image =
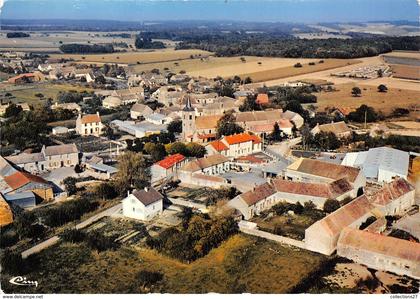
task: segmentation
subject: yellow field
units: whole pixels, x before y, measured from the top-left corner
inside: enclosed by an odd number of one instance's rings
[[[323,64],[319,64],[319,59],[304,59],[282,58],[260,57],[245,56],[245,62],[241,61],[241,57],[209,57],[205,59],[189,59],[181,61],[174,61],[170,62],[146,64],[131,66],[130,69],[135,72],[140,72],[150,70],[156,68],[162,70],[167,69],[172,72],[177,73],[182,70],[187,72],[190,76],[201,76],[211,78],[219,76],[226,78],[232,77],[236,75],[240,76],[241,78],[250,77],[256,82],[272,80],[296,75],[312,73],[358,63],[358,60],[325,59]],[[294,65],[298,62],[302,64],[303,68],[295,68]],[[313,66],[308,66],[309,62],[317,63]]]
[[[202,57],[206,57],[213,54],[207,51],[197,50],[183,50],[163,49],[163,50],[136,52],[115,53],[109,54],[88,54],[84,55],[72,54],[54,54],[49,56],[52,58],[63,58],[72,59],[86,63],[113,63],[130,64],[145,63],[162,62],[180,60],[185,59],[189,59],[191,55],[201,55]]]
[[[395,108],[400,107],[409,108],[416,104],[419,105],[420,95],[419,91],[394,88],[388,87],[388,92],[384,93],[377,92],[377,86],[369,85],[363,85],[352,83],[348,84],[336,85],[337,91],[335,92],[322,92],[315,94],[318,98],[318,105],[321,111],[322,110],[327,107],[343,107],[356,108],[363,104],[373,107],[375,110],[384,112],[386,114],[390,113]],[[354,86],[359,86],[362,91],[362,97],[354,97],[351,95],[351,91]]]

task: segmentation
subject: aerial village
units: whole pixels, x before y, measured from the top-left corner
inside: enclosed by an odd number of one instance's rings
[[[47,251],[50,246],[75,237],[77,232],[105,234],[108,230],[121,233],[111,242],[164,249],[162,233],[181,225],[179,239],[188,229],[188,221],[196,214],[208,221],[216,217],[223,219],[224,234],[228,236],[237,232],[269,240],[295,250],[347,261],[347,265],[354,265],[375,271],[416,280],[420,279],[420,201],[419,184],[420,154],[366,141],[387,132],[373,123],[366,127],[371,111],[343,108],[337,98],[336,106],[324,111],[317,111],[315,105],[299,103],[299,98],[311,97],[312,92],[333,92],[335,84],[324,80],[303,79],[285,82],[274,88],[253,84],[249,78],[208,78],[156,69],[150,71],[136,72],[117,64],[98,65],[17,52],[3,52],[0,59],[1,68],[11,70],[16,74],[2,83],[0,114],[3,128],[0,163],[0,220],[2,228],[2,248],[10,248],[24,260]],[[14,99],[13,92],[26,87],[52,84],[65,86],[55,98],[41,93],[36,95],[43,104],[36,105]],[[181,256],[182,260],[191,261],[204,255],[224,241],[223,237],[209,243],[195,256]],[[379,70],[369,66],[359,79],[376,77]],[[281,93],[297,99],[278,106]],[[358,125],[348,121],[349,114],[360,116],[362,123]],[[359,74],[365,70],[355,67],[353,72]],[[339,72],[331,76],[346,76]]]

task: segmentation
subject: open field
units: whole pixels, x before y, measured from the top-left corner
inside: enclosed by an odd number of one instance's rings
[[[2,96],[6,93],[12,93],[11,101],[16,103],[25,102],[29,104],[35,104],[40,102],[40,98],[35,96],[36,94],[40,93],[44,95],[44,99],[51,98],[54,102],[57,96],[60,91],[69,91],[74,90],[80,92],[85,91],[89,92],[93,91],[93,89],[80,86],[81,85],[62,84],[40,83],[33,84],[21,86],[17,86],[6,84],[0,85],[0,96]]]
[[[296,75],[317,72],[323,70],[332,69],[350,64],[358,63],[359,61],[355,60],[325,59],[323,64],[319,64],[319,59],[304,59],[260,57],[244,56],[245,62],[241,60],[241,57],[209,57],[205,59],[189,59],[175,62],[155,63],[131,66],[131,71],[138,72],[149,70],[156,68],[162,70],[166,68],[175,73],[182,70],[187,72],[190,76],[201,76],[211,78],[219,76],[229,78],[237,75],[243,78],[250,76],[256,82],[276,79]],[[298,68],[292,67],[298,62],[302,64],[303,68]],[[313,66],[307,65],[310,61],[317,64]]]
[[[191,55],[201,55],[202,57],[206,57],[213,54],[207,51],[197,50],[182,50],[164,49],[162,50],[155,50],[139,52],[114,53],[110,54],[86,54],[82,55],[74,54],[57,54],[49,55],[53,58],[62,58],[73,59],[76,61],[81,61],[84,63],[112,63],[135,64],[138,62],[143,63],[150,63],[172,61],[180,60],[185,59],[189,59]]]
[[[383,82],[379,81],[376,85],[370,86],[352,83],[336,85],[337,91],[333,92],[322,92],[314,94],[318,97],[317,105],[321,111],[322,110],[327,107],[343,107],[356,108],[363,104],[371,106],[376,110],[388,114],[395,108],[399,107],[408,108],[414,105],[420,105],[420,94],[418,91],[401,89],[388,87],[388,92],[384,93],[377,92],[377,86]],[[362,95],[359,97],[353,97],[351,94],[352,87],[359,86],[362,91]]]
[[[174,293],[205,293],[209,292],[226,293],[287,293],[301,281],[320,268],[326,258],[320,255],[306,251],[284,247],[279,244],[239,234],[226,241],[218,248],[211,251],[207,256],[189,264],[185,264],[147,249],[125,246],[115,251],[107,251],[99,253],[92,251],[83,243],[75,245],[67,243],[63,243],[43,251],[36,257],[37,262],[34,270],[24,275],[29,279],[38,280],[38,288],[20,288],[9,283],[10,275],[2,275],[2,288],[7,293],[13,292],[60,293],[141,293],[145,292],[136,279],[136,273],[142,270],[157,271],[163,273],[163,280],[155,285],[149,292]]]
[[[111,37],[105,36],[109,32],[86,32],[62,31],[29,32],[31,36],[27,38],[6,38],[7,31],[0,31],[0,50],[4,50],[8,48],[14,48],[14,50],[28,51],[32,49],[38,51],[59,51],[58,47],[62,44],[73,43],[114,43],[124,42],[130,45],[134,45],[134,38],[134,33],[129,32],[127,33],[133,34],[132,38]],[[115,34],[120,32],[111,32]]]
[[[394,77],[399,78],[413,80],[420,80],[420,66],[415,66],[403,65],[400,64],[396,65],[391,65],[392,72]]]
[[[412,51],[393,51],[393,52],[381,55],[383,56],[398,57],[411,58],[415,58],[420,59],[420,52]]]

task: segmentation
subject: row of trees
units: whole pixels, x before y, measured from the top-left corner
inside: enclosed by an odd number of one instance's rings
[[[177,49],[198,49],[215,52],[217,56],[263,56],[297,58],[356,58],[374,56],[394,50],[411,50],[416,51],[420,50],[420,37],[378,37],[362,38],[358,37],[346,40],[336,39],[312,39],[284,38],[275,36],[268,34],[260,34],[258,35],[246,34],[224,33],[226,34],[202,35],[197,35],[192,39],[185,38],[182,42],[177,45]]]
[[[64,44],[59,47],[60,51],[67,54],[83,54],[108,53],[112,53],[115,51],[113,45],[111,44],[92,44],[94,45],[86,44],[80,44],[74,43],[72,44]]]

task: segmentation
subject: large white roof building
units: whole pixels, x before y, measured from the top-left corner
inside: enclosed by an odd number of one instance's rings
[[[380,147],[378,148],[374,148],[367,151],[354,153],[348,153],[342,161],[342,165],[355,167],[359,167],[364,173],[367,179],[376,180],[379,182],[391,182],[394,176],[398,176],[407,179],[409,164],[409,153],[391,148],[385,147]]]

